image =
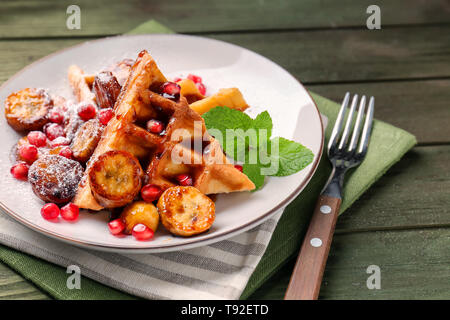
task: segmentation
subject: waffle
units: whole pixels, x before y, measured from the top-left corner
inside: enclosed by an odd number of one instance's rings
[[[91,89],[92,84],[93,80],[93,76],[85,74],[83,70],[79,67],[75,65],[71,65],[68,70],[68,79],[71,86],[74,94],[78,102],[86,101],[87,102],[95,102],[95,96]]]
[[[193,178],[193,185],[205,194],[250,190],[254,189],[254,184],[227,160],[218,142],[207,133],[203,120],[196,112],[190,109],[185,97],[181,96],[178,101],[173,101],[158,94],[159,88],[167,80],[158,68],[152,57],[144,50],[139,55],[122,90],[114,107],[115,115],[109,122],[97,147],[87,166],[85,174],[79,186],[73,202],[81,208],[96,210],[102,209],[92,194],[87,177],[91,164],[100,155],[111,150],[123,150],[129,152],[139,159],[142,164],[149,163],[147,171],[148,183],[156,184],[163,189],[176,185],[175,175],[189,173]],[[181,129],[195,137],[194,132],[203,136],[204,141],[200,141],[201,149],[197,150],[180,142],[184,141],[186,134],[174,139],[175,135],[180,132],[176,129]],[[150,133],[142,127],[149,119],[156,119],[164,121],[167,125],[163,135]],[[180,163],[173,159],[174,152],[189,157],[188,163]]]

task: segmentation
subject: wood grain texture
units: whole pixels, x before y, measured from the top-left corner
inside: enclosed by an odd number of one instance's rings
[[[26,280],[2,263],[0,261],[0,300],[13,300],[17,299],[34,300],[49,299],[48,296]]]
[[[294,268],[290,280],[284,299],[287,300],[317,300],[322,281],[322,277],[328,256],[341,203],[341,199],[322,195],[318,199],[312,218],[310,222]]]
[[[433,27],[384,29],[379,31],[359,30],[324,30],[304,32],[255,33],[214,35],[215,38],[243,46],[265,56],[279,64],[297,77],[305,84],[374,81],[400,79],[446,77],[450,76],[450,57],[448,53],[450,49],[450,26],[440,27]]]
[[[365,9],[374,2],[370,0],[344,0],[340,1],[328,0],[319,1],[313,0],[301,1],[295,0],[271,1],[249,0],[245,1],[237,0],[202,0],[188,1],[182,0],[164,1],[122,0],[75,1],[81,7],[81,30],[68,30],[66,26],[66,8],[75,2],[67,0],[47,1],[2,0],[0,4],[0,37],[29,37],[107,35],[121,34],[150,19],[155,19],[177,32],[183,33],[248,30],[269,30],[303,28],[331,28],[355,26],[365,28],[367,16]],[[377,1],[382,11],[382,25],[393,25],[435,23],[450,23],[450,4],[445,0],[409,0],[407,6],[403,0]]]
[[[256,33],[222,34],[211,37],[237,44],[260,53],[284,67],[296,77],[306,84],[341,82],[379,81],[397,79],[450,77],[450,57],[448,53],[450,49],[450,26],[445,27],[430,27],[416,28],[412,33],[410,28],[399,28],[379,31],[357,30],[343,30],[300,32]],[[39,58],[56,51],[84,41],[83,39],[57,39],[55,40],[23,40],[19,41],[9,40],[0,41],[0,62],[3,67],[0,73],[0,81],[3,81],[24,66]]]
[[[379,180],[350,208],[344,214],[339,217],[336,228],[336,233],[346,233],[354,231],[373,230],[399,229],[443,226],[450,227],[450,146],[428,146],[424,147],[417,147],[410,151]]]
[[[324,96],[335,101],[340,101],[344,93],[348,91],[355,93],[364,94],[368,96],[372,95],[376,97],[376,104],[375,117],[407,131],[415,135],[419,143],[450,143],[450,125],[448,125],[450,117],[450,109],[449,105],[450,97],[450,80],[428,80],[426,81],[404,81],[371,83],[308,85],[307,89]]]
[[[448,244],[450,240],[450,228],[399,230],[367,232],[344,234],[335,234],[327,264],[320,293],[319,299],[450,299],[450,292],[448,287],[450,255]],[[284,295],[295,260],[291,260],[280,271],[253,294],[249,299],[282,299]],[[366,285],[367,278],[371,275],[366,273],[367,267],[371,265],[378,265],[381,270],[381,289],[369,290]]]

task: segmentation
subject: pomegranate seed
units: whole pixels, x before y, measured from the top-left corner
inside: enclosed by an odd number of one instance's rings
[[[16,164],[15,165],[11,167],[10,171],[14,178],[17,178],[15,179],[26,181],[28,176],[29,165],[23,162]]]
[[[64,120],[64,116],[61,111],[57,109],[54,109],[50,111],[49,116],[49,120],[54,123],[61,124],[62,124]]]
[[[148,202],[152,202],[158,199],[161,195],[162,191],[158,186],[150,184],[146,184],[141,190],[141,195],[144,201]]]
[[[107,108],[99,111],[99,119],[102,124],[106,126],[110,120],[114,115],[114,113],[112,109],[111,108]]]
[[[56,138],[49,144],[54,148],[55,147],[62,146],[66,146],[70,144],[70,140],[68,138],[61,136]]]
[[[87,121],[95,117],[97,112],[96,108],[93,104],[89,103],[82,103],[78,108],[78,114],[82,120]]]
[[[69,159],[72,159],[73,153],[70,147],[66,146],[64,147],[60,150],[59,155],[65,157]]]
[[[31,131],[27,136],[28,142],[32,145],[36,146],[37,147],[42,147],[46,146],[47,138],[45,134],[43,132],[39,131]]]
[[[186,174],[181,174],[176,177],[176,178],[178,182],[181,186],[192,186],[193,182],[193,180],[191,176]]]
[[[22,145],[19,149],[19,154],[20,158],[30,164],[32,164],[38,157],[38,149],[33,145]]]
[[[154,231],[143,224],[141,224],[139,223],[134,226],[132,230],[132,235],[139,241],[145,241],[151,239],[154,235]]]
[[[205,95],[206,93],[206,88],[204,84],[202,83],[196,83],[196,85],[199,91],[202,95]]]
[[[236,165],[233,166],[241,172],[243,172],[243,166],[241,165],[236,164]]]
[[[175,77],[173,80],[173,82],[177,83],[178,82],[182,80],[180,77]]]
[[[68,204],[61,208],[60,212],[63,219],[67,221],[74,221],[78,219],[79,215],[79,207],[76,205],[72,203],[68,203]]]
[[[64,130],[64,129],[61,125],[54,123],[50,123],[52,124],[47,125],[44,127],[44,131],[48,139],[52,141],[58,137],[63,136],[65,135]]]
[[[195,83],[202,83],[202,78],[196,75],[190,74],[186,77],[191,80]]]
[[[152,119],[147,122],[147,129],[148,131],[156,134],[160,134],[164,129],[164,126],[162,122],[158,120]]]
[[[113,235],[118,235],[122,233],[124,231],[125,227],[125,226],[124,222],[120,219],[116,219],[114,220],[113,220],[108,223],[108,227],[110,231]]]
[[[52,203],[47,203],[42,207],[41,212],[42,217],[47,220],[51,220],[55,219],[59,216],[60,212],[60,210],[58,206],[56,204]]]
[[[162,92],[167,95],[170,98],[178,99],[180,94],[181,88],[177,83],[173,82],[165,82],[161,87],[161,92]]]

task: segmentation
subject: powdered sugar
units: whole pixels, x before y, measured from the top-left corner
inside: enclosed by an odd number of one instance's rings
[[[77,162],[58,155],[46,155],[34,162],[30,168],[28,178],[36,195],[44,201],[61,203],[70,201],[75,194],[79,183],[83,174],[83,167]]]

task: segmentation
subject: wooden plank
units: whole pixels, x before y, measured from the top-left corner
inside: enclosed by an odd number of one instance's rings
[[[450,291],[448,287],[450,255],[448,248],[450,237],[450,228],[438,228],[434,229],[428,229],[367,232],[335,235],[325,272],[319,299],[450,299]],[[282,299],[288,283],[294,264],[293,259],[249,298],[254,299]],[[381,289],[369,290],[366,285],[367,278],[371,276],[365,272],[370,265],[376,265],[380,267],[381,273]]]
[[[46,294],[42,292],[37,288],[29,282],[2,263],[0,261],[0,300],[15,300],[13,299],[27,300],[50,299]]]
[[[387,42],[397,42],[398,47],[410,46],[407,58],[403,57],[407,61],[403,64],[401,54],[395,58],[391,56],[373,55],[373,59],[378,61],[377,65],[370,63],[366,55],[367,51],[362,47],[355,46],[355,51],[348,50],[344,52],[344,48],[332,48],[339,41],[330,43],[326,41],[321,44],[319,40],[334,33],[344,42],[351,42],[361,31],[349,31],[292,32],[283,33],[283,37],[289,37],[289,41],[276,43],[277,39],[273,34],[267,34],[237,35],[220,35],[219,38],[226,38],[232,42],[241,44],[267,55],[286,68],[295,76],[310,83],[319,82],[328,79],[332,81],[357,81],[367,79],[377,80],[396,77],[400,75],[406,78],[417,77],[432,77],[445,75],[450,76],[450,57],[447,53],[450,48],[449,38],[435,38],[433,44],[427,44],[432,34],[440,28],[430,27],[418,30],[417,41],[424,43],[411,45],[412,40],[401,36],[410,33],[409,29],[391,30],[386,34]],[[450,127],[446,124],[450,114],[448,106],[450,80],[430,80],[426,81],[406,81],[396,82],[308,85],[308,88],[333,100],[339,101],[346,90],[354,92],[376,95],[377,100],[376,117],[416,134],[420,143],[450,142]],[[4,81],[25,66],[35,60],[60,49],[82,42],[82,39],[63,40],[54,40],[0,41],[0,82]],[[426,50],[435,50],[435,58],[424,58]],[[334,50],[338,53],[341,63],[337,63],[337,58],[328,54]],[[374,49],[378,46],[383,47],[383,41],[373,44]],[[302,41],[294,42],[296,36],[302,36]],[[450,32],[450,27],[446,30]]]
[[[420,143],[450,143],[450,126],[448,125],[450,117],[450,109],[449,105],[450,97],[450,80],[429,80],[427,81],[403,81],[395,82],[340,84],[314,85],[308,85],[307,88],[312,91],[335,101],[341,101],[345,92],[349,92],[368,95],[373,95],[376,99],[375,117],[379,119],[401,128],[415,135]]]
[[[202,0],[192,1],[176,0],[172,1],[108,0],[95,1],[83,0],[75,2],[81,7],[81,30],[68,30],[66,26],[66,9],[74,1],[23,1],[11,0],[0,2],[0,37],[27,37],[89,35],[110,35],[123,33],[150,19],[155,19],[176,31],[187,33],[198,32],[310,28],[330,28],[356,26],[365,28],[368,15],[365,9],[374,2],[370,0],[345,0],[339,1],[329,0],[319,1],[311,0],[307,1],[287,0],[281,1],[239,0]],[[419,0],[411,0],[406,4],[403,0],[377,1],[381,9],[382,26],[393,25],[435,23],[450,23],[448,2],[444,0],[430,0],[426,2]]]
[[[240,45],[255,51],[271,59],[285,68],[307,84],[338,82],[346,82],[377,81],[395,79],[450,77],[450,36],[450,26],[445,27],[425,27],[418,29],[402,28],[385,30],[378,32],[355,30],[344,30],[300,32],[226,34],[214,35],[215,38]],[[60,40],[52,40],[0,41],[0,59],[2,67],[0,74],[0,81],[3,81],[23,66],[40,57],[71,45],[82,42],[81,39]]]
[[[440,27],[404,28],[387,29],[379,32],[363,30],[334,30],[302,32],[256,33],[214,35],[215,38],[243,46],[259,53],[276,62],[289,71],[306,84],[338,82],[359,82],[416,78],[423,78],[450,77],[450,36],[450,26]]]
[[[430,146],[426,147],[417,147],[410,151],[364,194],[355,204],[339,217],[336,228],[336,232],[348,232],[362,230],[371,230],[426,227],[435,226],[450,226],[450,199],[448,191],[450,187],[450,146]]]

